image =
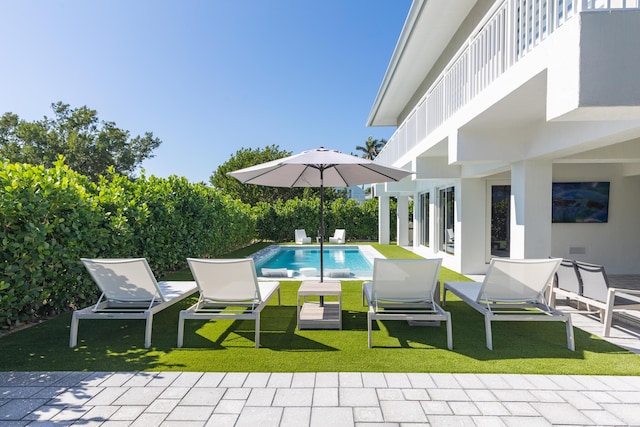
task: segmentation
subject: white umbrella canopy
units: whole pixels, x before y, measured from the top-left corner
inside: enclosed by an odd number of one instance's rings
[[[392,181],[397,181],[413,173],[404,169],[382,165],[366,159],[323,148],[318,148],[287,157],[227,173],[244,183],[278,187],[343,187]]]
[[[320,208],[320,226],[318,232],[320,239],[320,282],[323,282],[323,248],[324,226],[323,210],[324,200],[324,187],[339,187],[395,181],[398,181],[414,173],[403,169],[384,165],[365,159],[321,147],[298,154],[227,173],[243,183],[277,187],[319,187],[321,199]]]

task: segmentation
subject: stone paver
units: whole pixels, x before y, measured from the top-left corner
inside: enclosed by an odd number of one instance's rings
[[[189,373],[183,376],[163,372],[148,376],[132,373],[71,374],[62,382],[60,373],[22,373],[0,374],[0,426],[89,425],[111,426],[126,425],[190,425],[241,426],[246,425],[285,426],[304,425],[311,426],[426,425],[437,426],[458,425],[481,426],[490,425],[523,427],[530,425],[640,425],[640,381],[626,377],[553,375],[538,376],[522,375],[455,375],[431,374],[389,375],[381,373],[321,373],[256,375],[248,373]],[[66,386],[46,385],[58,381]],[[205,387],[204,377],[212,381]]]

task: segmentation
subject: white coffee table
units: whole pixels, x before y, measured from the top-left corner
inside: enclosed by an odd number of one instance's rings
[[[341,285],[340,281],[319,282],[319,280],[307,280],[303,281],[298,291],[297,304],[297,323],[298,329],[342,329],[341,292]]]

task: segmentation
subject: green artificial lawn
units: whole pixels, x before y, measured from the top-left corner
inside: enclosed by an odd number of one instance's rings
[[[320,372],[324,371],[478,373],[500,373],[640,375],[640,358],[633,354],[575,327],[576,352],[567,350],[564,324],[557,322],[495,322],[493,328],[494,351],[486,349],[483,316],[452,295],[448,295],[446,309],[452,313],[454,350],[446,350],[446,327],[410,327],[405,321],[385,321],[374,324],[372,350],[367,347],[366,309],[361,302],[361,281],[343,281],[343,330],[296,330],[296,292],[301,282],[281,281],[282,306],[278,308],[276,296],[263,311],[261,319],[261,349],[254,349],[254,321],[186,321],[185,326],[185,348],[176,348],[178,312],[195,302],[195,296],[172,306],[154,316],[152,348],[144,349],[144,321],[126,320],[84,320],[80,322],[78,348],[68,348],[71,312],[0,338],[0,370],[33,371],[211,371],[248,372]],[[418,256],[398,246],[371,244],[387,257],[406,258]],[[443,268],[440,280],[467,280],[463,276]],[[182,271],[163,278],[169,280],[191,280],[190,272]],[[260,244],[229,255],[239,257],[254,252],[264,245]]]

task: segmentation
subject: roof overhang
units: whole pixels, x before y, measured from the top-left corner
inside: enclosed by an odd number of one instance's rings
[[[477,0],[414,0],[411,7],[369,116],[366,126],[397,126],[399,117],[426,77],[431,69],[447,46]]]

